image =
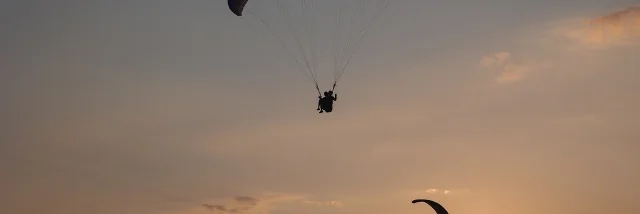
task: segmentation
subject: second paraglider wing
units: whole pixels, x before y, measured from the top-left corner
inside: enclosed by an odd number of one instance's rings
[[[412,201],[413,204],[421,202],[426,203],[432,207],[436,212],[438,214],[448,214],[448,212],[443,206],[436,202],[431,200],[423,199],[416,199]]]

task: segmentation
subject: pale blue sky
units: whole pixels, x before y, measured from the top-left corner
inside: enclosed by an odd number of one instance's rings
[[[287,214],[422,213],[431,211],[408,203],[415,198],[430,198],[441,202],[452,214],[617,213],[638,214],[635,198],[640,192],[640,145],[637,58],[640,53],[640,11],[624,17],[626,24],[606,29],[606,37],[599,37],[597,31],[584,30],[584,22],[640,4],[637,0],[557,0],[553,1],[495,0],[390,0],[390,6],[354,58],[337,91],[340,97],[332,114],[317,114],[314,87],[287,62],[286,55],[268,32],[249,17],[243,21],[230,12],[225,1],[172,1],[168,0],[80,1],[5,0],[0,2],[0,100],[0,212],[15,214],[47,213],[60,214],[190,214],[213,213],[201,204],[226,204],[236,196],[251,196],[261,203],[247,208],[241,214]],[[332,71],[319,69],[323,89],[330,85]],[[330,69],[331,58],[325,54],[318,61]],[[331,6],[327,1],[319,9]]]

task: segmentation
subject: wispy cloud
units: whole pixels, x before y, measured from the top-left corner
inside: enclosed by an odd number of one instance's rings
[[[507,52],[499,52],[490,55],[484,56],[481,61],[481,65],[485,67],[497,66],[501,66],[505,64],[506,61],[510,59],[511,55],[511,53]]]
[[[420,197],[418,196],[437,195],[467,195],[471,193],[471,191],[470,190],[465,188],[461,189],[446,189],[431,188],[427,189],[412,191],[414,196]]]
[[[222,200],[217,200],[217,202],[210,202],[201,204],[201,207],[213,213],[264,213],[268,213],[279,204],[286,203],[311,204],[311,205],[339,207],[343,206],[342,202],[333,200],[325,201],[311,200],[309,196],[298,194],[276,193],[267,193],[256,197],[252,196],[237,196]]]
[[[246,196],[237,196],[236,195],[235,200],[241,203],[250,205],[255,206],[259,200],[252,197]]]
[[[482,67],[489,68],[499,69],[499,74],[494,80],[500,84],[507,84],[517,82],[522,80],[530,74],[530,73],[543,68],[549,67],[549,64],[545,63],[529,62],[514,59],[510,52],[503,51],[486,55],[481,58],[480,64]]]
[[[216,212],[237,213],[249,210],[257,206],[260,200],[249,196],[236,196],[231,201],[224,204],[202,204],[207,209]]]
[[[321,205],[338,206],[343,206],[342,202],[338,201],[320,201],[304,200],[303,203],[317,205]]]
[[[640,45],[640,7],[630,7],[623,10],[613,12],[599,17],[579,18],[574,18],[563,21],[553,30],[562,36],[592,48],[606,48],[620,46]]]
[[[533,27],[524,34],[528,47],[526,53],[515,53],[507,51],[494,52],[483,56],[480,61],[480,66],[497,73],[494,81],[499,84],[513,84],[528,78],[533,74],[549,69],[554,64],[562,64],[571,60],[576,60],[575,56],[591,57],[589,63],[598,62],[598,57],[591,51],[617,47],[632,46],[640,46],[640,7],[630,7],[598,16],[562,19],[554,22],[542,29]],[[538,44],[534,47],[529,46],[533,42]],[[525,59],[526,55],[533,56]],[[555,69],[561,68],[554,65]],[[566,53],[570,55],[561,55]]]

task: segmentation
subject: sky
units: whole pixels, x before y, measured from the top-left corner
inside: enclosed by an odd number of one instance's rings
[[[355,54],[336,91],[339,97],[331,114],[317,114],[315,88],[298,69],[257,16],[246,15],[241,18],[232,14],[224,1],[122,0],[5,0],[0,2],[0,100],[0,213],[105,214],[330,214],[435,213],[423,204],[412,205],[410,201],[419,197],[438,201],[453,214],[565,214],[640,213],[635,200],[640,193],[640,131],[640,108],[638,74],[640,47],[640,3],[636,0],[587,1],[583,0],[432,0],[392,0]],[[331,27],[335,27],[337,1],[319,2],[311,8],[317,9],[318,76],[322,91],[332,85]],[[273,15],[263,2],[247,6],[254,12]],[[290,35],[286,28],[275,28],[275,32]]]

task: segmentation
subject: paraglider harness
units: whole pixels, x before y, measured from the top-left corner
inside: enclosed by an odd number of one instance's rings
[[[324,92],[324,97],[323,97],[317,84],[316,83],[316,88],[319,95],[318,107],[319,113],[328,112],[326,113],[332,112],[333,106],[333,101],[337,101],[337,95],[336,93],[334,97],[334,91],[337,84],[335,83],[334,82],[332,89],[332,90]]]

